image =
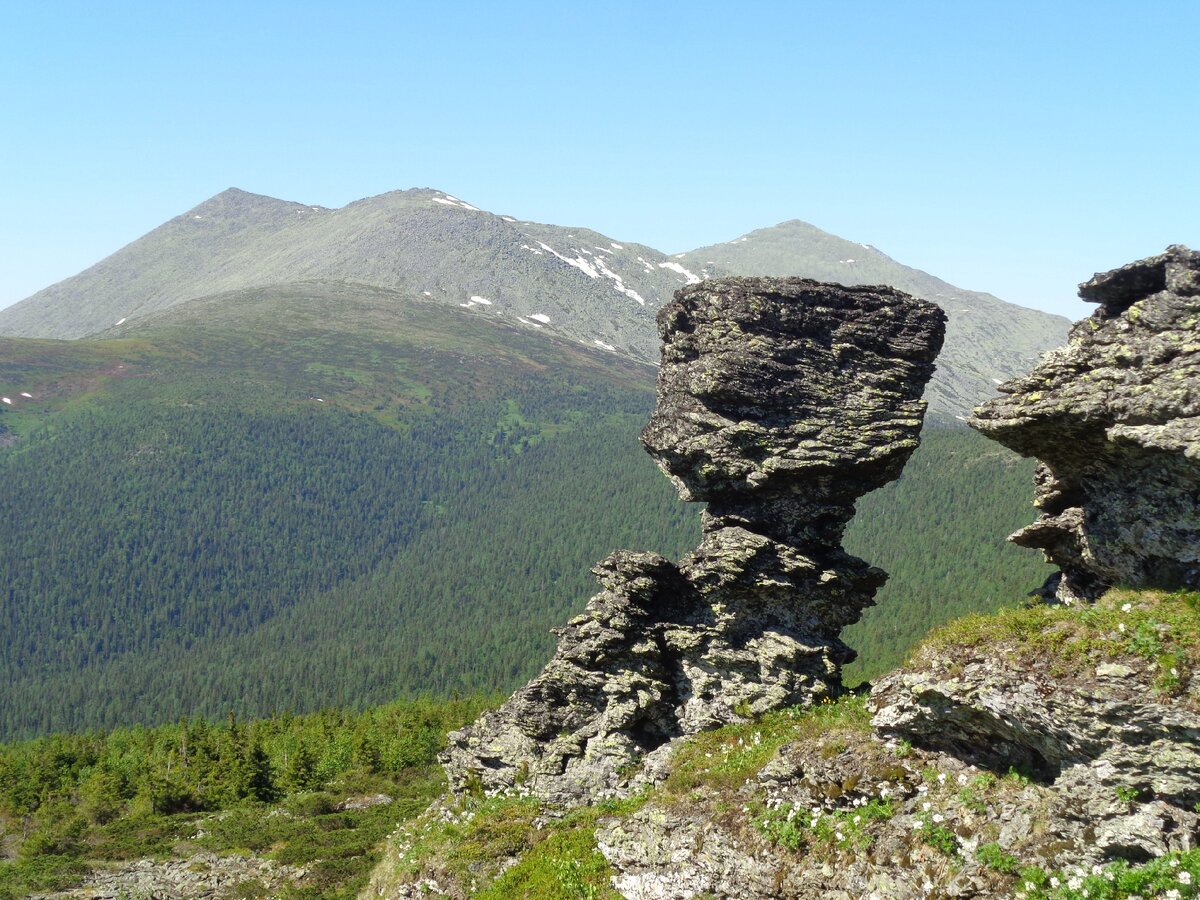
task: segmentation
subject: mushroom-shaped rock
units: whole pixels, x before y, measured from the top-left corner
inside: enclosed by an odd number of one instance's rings
[[[926,404],[920,399],[944,335],[945,315],[935,306],[888,287],[846,287],[800,279],[729,278],[686,287],[658,314],[663,353],[655,410],[641,440],[686,500],[707,500],[701,545],[676,563],[655,554],[618,551],[594,569],[604,589],[562,630],[556,653],[543,672],[495,711],[453,735],[443,759],[452,788],[461,791],[477,780],[486,789],[520,788],[553,801],[574,802],[617,793],[632,767],[674,738],[781,707],[812,703],[841,692],[840,667],[855,655],[839,638],[840,630],[860,617],[887,576],[843,551],[840,542],[857,498],[895,478],[915,448]]]

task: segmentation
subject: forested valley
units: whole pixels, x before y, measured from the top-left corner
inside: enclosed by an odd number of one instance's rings
[[[636,441],[653,401],[652,369],[416,305],[393,315],[388,294],[327,287],[297,295],[244,294],[186,307],[190,320],[159,322],[137,340],[62,342],[7,340],[0,347],[0,377],[39,398],[0,416],[18,438],[0,450],[0,621],[8,638],[0,649],[0,738],[21,738],[59,730],[160,723],[186,716],[257,716],[338,706],[357,709],[403,697],[508,691],[537,671],[552,649],[551,627],[571,617],[597,589],[588,569],[615,548],[650,549],[675,557],[696,543],[699,507],[681,502]],[[1044,577],[1036,555],[1004,545],[1004,535],[1029,520],[1029,466],[963,428],[932,428],[900,481],[864,499],[846,541],[851,550],[892,573],[876,607],[848,635],[862,654],[850,677],[868,677],[897,663],[909,646],[945,618],[1012,602]]]

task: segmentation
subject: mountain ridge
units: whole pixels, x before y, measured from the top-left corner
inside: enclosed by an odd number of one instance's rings
[[[950,317],[947,344],[927,397],[936,418],[962,417],[991,394],[995,384],[1027,371],[1040,353],[1061,343],[1069,323],[1063,318],[1009,304],[988,294],[959,289],[927,273],[906,267],[874,248],[834,236],[798,219],[746,233],[733,241],[669,255],[643,244],[616,240],[590,229],[529,222],[482,210],[457,197],[432,188],[399,190],[364,198],[335,209],[301,204],[229,187],[74,276],[0,311],[0,335],[75,339],[100,334],[198,298],[239,290],[312,280],[353,282],[387,288],[514,322],[521,328],[558,334],[596,348],[656,364],[659,350],[654,315],[678,288],[705,278],[729,275],[788,275],[849,284],[888,284],[943,305]]]

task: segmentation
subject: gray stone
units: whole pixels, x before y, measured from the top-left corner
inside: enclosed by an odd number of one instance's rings
[[[706,500],[701,545],[676,563],[656,554],[617,551],[593,570],[604,588],[559,634],[558,650],[543,672],[495,711],[453,735],[443,759],[452,789],[521,790],[558,802],[594,801],[639,780],[630,777],[643,757],[679,737],[782,707],[809,703],[841,693],[840,668],[855,655],[839,638],[842,628],[858,620],[887,575],[844,552],[840,542],[857,498],[895,478],[917,445],[925,405],[920,398],[943,338],[945,316],[937,307],[887,287],[845,287],[798,279],[729,278],[683,288],[657,319],[664,344],[656,408],[641,440],[686,500]]]
[[[1175,245],[1162,254],[1096,276],[1080,287],[1080,297],[1100,305],[1094,314],[1073,327],[1067,347],[1049,353],[1029,375],[1001,385],[1002,396],[978,408],[969,424],[1019,453],[1041,460],[1035,479],[1035,503],[1042,512],[1037,522],[1011,536],[1015,543],[1040,549],[1060,570],[1043,589],[1046,595],[1063,601],[1092,600],[1113,584],[1139,587],[1200,588],[1200,280],[1200,253]]]

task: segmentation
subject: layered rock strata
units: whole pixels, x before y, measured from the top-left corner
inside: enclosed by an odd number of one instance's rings
[[[641,439],[685,500],[707,500],[701,545],[676,563],[654,553],[616,552],[593,569],[604,589],[559,634],[558,650],[544,670],[499,709],[452,736],[444,760],[452,788],[460,792],[476,782],[486,790],[521,788],[549,800],[568,803],[611,795],[644,757],[678,737],[785,706],[811,703],[840,693],[840,667],[855,655],[838,637],[842,628],[858,619],[887,575],[844,552],[839,543],[857,498],[895,478],[915,448],[925,407],[920,397],[943,339],[945,316],[937,307],[887,287],[845,287],[806,280],[730,278],[683,288],[657,317],[664,344],[656,409]]]
[[[1010,538],[1019,545],[1043,549],[1047,559],[1062,570],[1048,581],[1044,593],[1063,601],[1092,600],[1113,584],[1152,587],[1200,587],[1200,253],[1175,245],[1162,254],[1099,275],[1079,287],[1082,299],[1099,304],[1095,313],[1072,328],[1067,347],[1051,352],[1029,375],[1001,385],[1002,396],[978,408],[969,424],[1019,453],[1040,460],[1035,479],[1035,504],[1042,512],[1037,521]]]

